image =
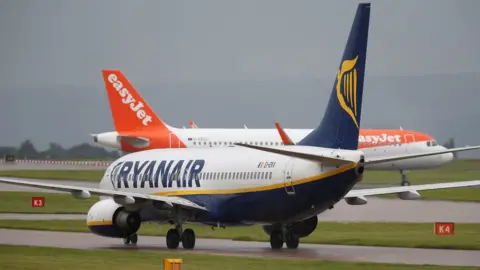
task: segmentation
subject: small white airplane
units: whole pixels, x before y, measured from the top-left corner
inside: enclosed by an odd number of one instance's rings
[[[427,153],[370,158],[366,158],[364,152],[357,149],[360,125],[370,12],[370,3],[359,4],[326,111],[319,126],[293,146],[258,146],[239,143],[239,147],[153,149],[128,154],[113,162],[106,170],[98,189],[93,188],[0,178],[0,182],[4,183],[70,192],[75,198],[84,199],[96,194],[102,198],[88,210],[87,225],[92,232],[100,236],[122,238],[126,244],[138,242],[137,232],[143,222],[169,223],[175,226],[167,232],[166,244],[169,249],[177,249],[180,243],[186,249],[193,249],[195,245],[195,233],[191,228],[183,229],[186,223],[220,227],[261,225],[269,236],[272,249],[281,249],[285,242],[288,248],[298,248],[299,239],[307,236],[315,230],[318,223],[317,215],[333,207],[342,199],[352,205],[366,204],[366,196],[397,193],[401,199],[417,199],[419,195],[417,191],[480,185],[480,180],[422,185],[352,190],[353,186],[362,179],[364,167],[381,163],[475,149],[480,146],[459,148]]]

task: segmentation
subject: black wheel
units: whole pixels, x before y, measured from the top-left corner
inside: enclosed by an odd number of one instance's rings
[[[137,244],[138,239],[138,235],[136,234],[134,234],[130,236],[130,242],[133,244]]]
[[[195,245],[195,234],[193,230],[191,229],[187,229],[183,232],[182,237],[182,244],[185,249],[193,249]]]
[[[284,243],[282,231],[274,230],[270,235],[270,240],[271,248],[274,249],[281,249]]]
[[[299,245],[299,236],[296,234],[291,233],[287,233],[286,238],[286,244],[289,249],[296,249]]]
[[[124,238],[123,239],[123,243],[127,245],[130,244],[130,237],[128,236]]]
[[[180,236],[177,230],[175,229],[170,229],[167,233],[166,239],[167,247],[170,249],[174,249],[178,248],[180,240]]]

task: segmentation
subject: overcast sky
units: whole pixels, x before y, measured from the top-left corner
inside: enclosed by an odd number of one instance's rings
[[[273,127],[273,121],[280,121],[285,128],[313,128],[320,120],[326,104],[325,96],[330,91],[352,22],[358,1],[343,0],[307,1],[291,0],[193,1],[106,1],[35,1],[1,0],[0,8],[0,123],[3,130],[0,145],[16,145],[28,137],[41,148],[53,140],[67,146],[90,140],[88,133],[108,131],[113,128],[100,69],[121,69],[153,107],[169,124],[179,127],[194,119],[200,127]],[[464,144],[478,144],[479,92],[477,88],[480,71],[480,42],[479,19],[480,1],[474,0],[451,1],[435,0],[372,0],[362,126],[372,128],[395,128],[400,125],[427,132],[441,140],[453,135]],[[458,105],[448,107],[453,101]]]

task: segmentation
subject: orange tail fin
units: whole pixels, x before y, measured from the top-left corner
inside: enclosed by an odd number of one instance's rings
[[[148,104],[137,91],[120,70],[102,70],[104,80],[108,97],[113,120],[117,132],[128,131],[142,131],[152,127],[161,128],[168,128],[165,124],[155,113]]]

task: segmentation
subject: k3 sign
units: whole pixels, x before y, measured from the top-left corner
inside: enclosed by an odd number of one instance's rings
[[[454,235],[454,223],[452,222],[435,222],[434,227],[434,231],[435,235]]]
[[[45,197],[32,197],[31,203],[32,205],[32,207],[39,208],[43,208],[45,203]]]

